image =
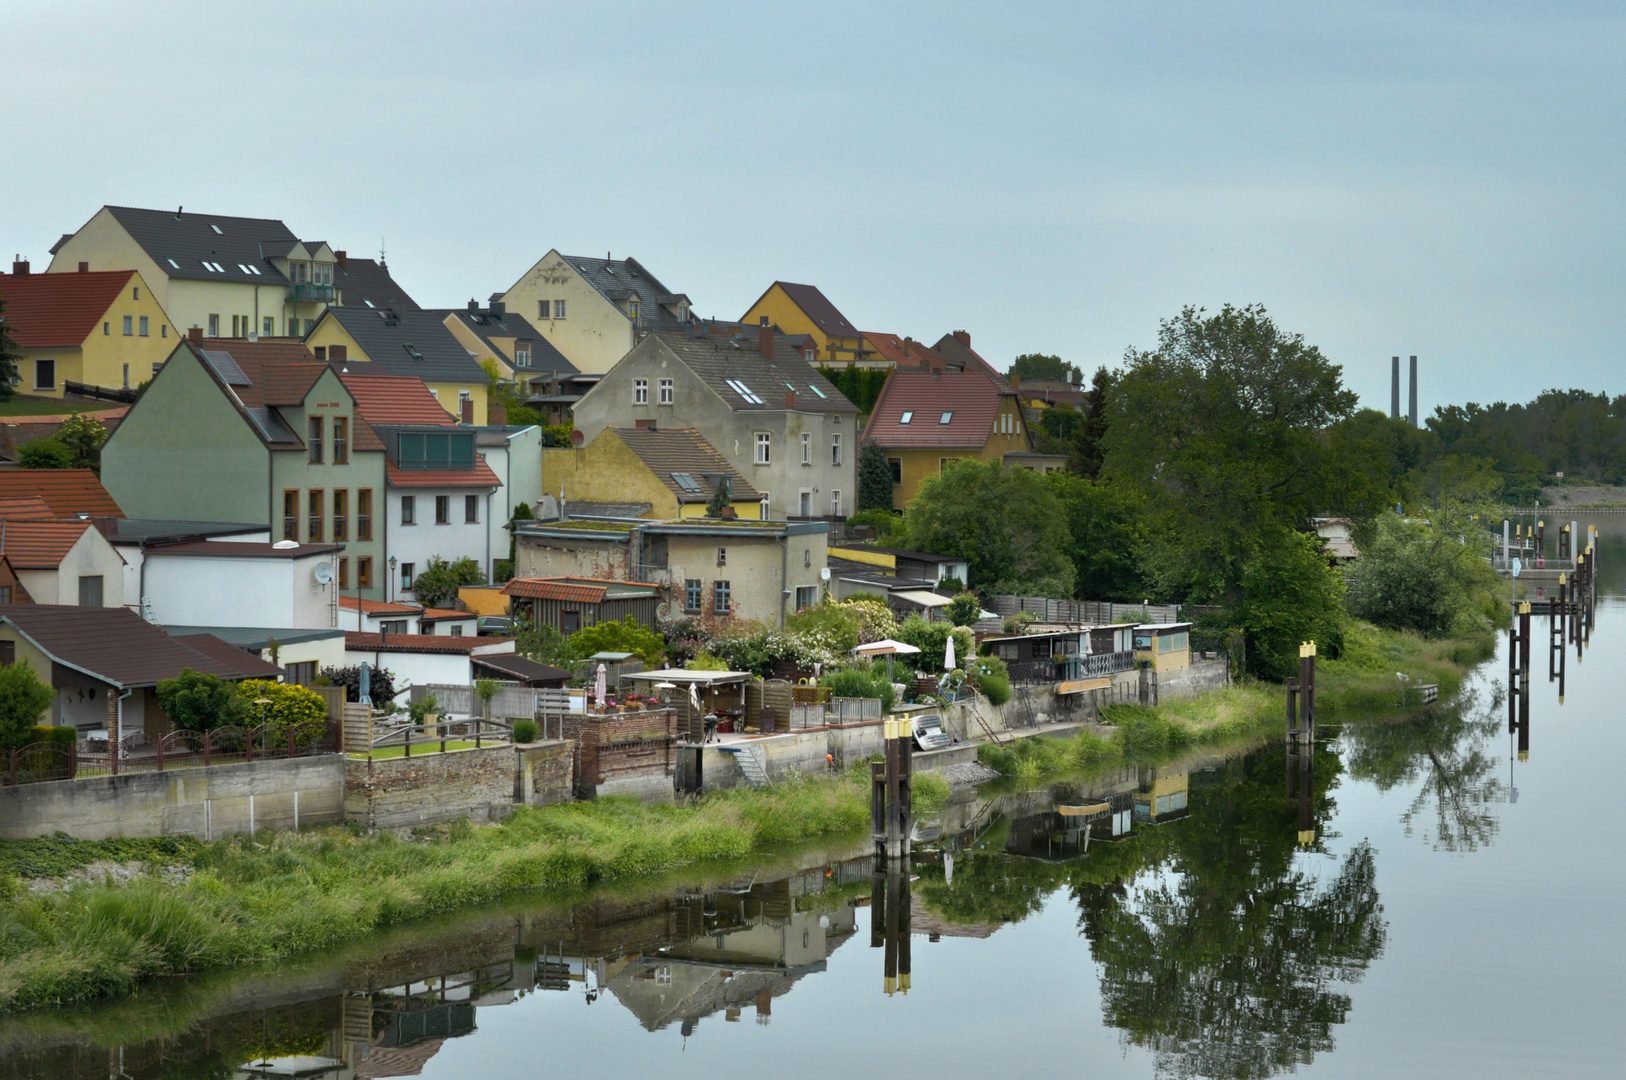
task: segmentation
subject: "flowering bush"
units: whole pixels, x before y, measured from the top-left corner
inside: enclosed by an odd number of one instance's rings
[[[322,696],[303,686],[259,680],[247,680],[240,684],[247,701],[245,719],[252,724],[265,723],[272,738],[285,742],[291,735],[300,742],[313,740],[325,733],[327,722],[327,706]],[[258,704],[257,699],[268,699],[268,704]]]

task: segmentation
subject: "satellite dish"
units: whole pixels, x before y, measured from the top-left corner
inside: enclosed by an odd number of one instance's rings
[[[570,439],[573,446],[579,448],[585,443],[585,435],[580,429],[576,429],[571,432]]]
[[[318,584],[325,586],[329,584],[333,579],[333,567],[331,563],[327,561],[322,561],[317,563],[313,569],[313,575]]]

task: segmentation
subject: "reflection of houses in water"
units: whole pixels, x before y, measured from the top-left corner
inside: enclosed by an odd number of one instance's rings
[[[945,845],[956,850],[983,848],[991,842],[1008,855],[1052,861],[1062,861],[1087,855],[1089,844],[1127,839],[1136,825],[1162,825],[1188,816],[1189,772],[1182,768],[1130,766],[1111,771],[1083,785],[1069,782],[1044,789],[1002,795],[961,811],[958,820],[944,822]],[[1003,818],[1006,826],[1002,839],[997,827]]]
[[[1161,770],[1145,767],[1140,770],[1141,775],[1139,787],[1134,797],[1134,822],[1142,824],[1162,824],[1182,818],[1189,814],[1188,801],[1189,773],[1183,771],[1160,776]]]

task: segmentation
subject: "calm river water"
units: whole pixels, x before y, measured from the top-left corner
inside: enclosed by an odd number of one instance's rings
[[[862,846],[790,853],[774,862],[550,906],[525,898],[287,968],[196,980],[109,1007],[0,1020],[0,1076],[251,1077],[774,1076],[778,1077],[1059,1075],[1264,1077],[1295,1071],[1326,1077],[1616,1075],[1625,1070],[1626,856],[1619,836],[1615,790],[1626,749],[1626,600],[1609,598],[1581,660],[1570,649],[1563,704],[1547,675],[1544,631],[1536,633],[1526,761],[1507,725],[1504,656],[1486,664],[1462,707],[1327,728],[1312,756],[1313,797],[1301,804],[1290,793],[1301,766],[1282,747],[1145,764],[1031,790],[992,787],[954,804],[924,831],[907,880],[876,873]],[[1606,520],[1605,591],[1626,595],[1626,522]]]

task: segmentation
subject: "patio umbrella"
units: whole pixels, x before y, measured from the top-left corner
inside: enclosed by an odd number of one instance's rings
[[[601,662],[598,666],[595,685],[595,700],[600,706],[604,705],[607,694],[607,669],[605,664]]]
[[[951,632],[946,641],[944,667],[944,671],[953,671],[956,667],[954,645],[954,639]]]
[[[895,654],[918,654],[920,649],[912,645],[891,639],[883,639],[878,641],[860,645],[851,651],[861,656],[875,656],[884,654],[888,656],[887,682],[893,682],[893,664]]]

